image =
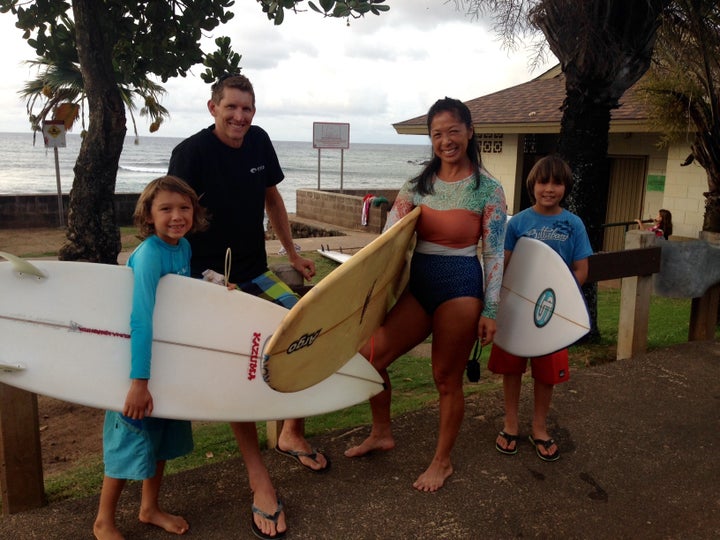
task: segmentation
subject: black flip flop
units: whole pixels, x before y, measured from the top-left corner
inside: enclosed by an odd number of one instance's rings
[[[314,449],[310,452],[306,452],[290,450],[283,450],[276,446],[275,451],[294,460],[306,469],[315,473],[323,473],[329,470],[331,463],[329,457],[323,453],[327,463],[325,467],[320,469],[315,469],[307,465],[300,460],[301,457],[306,457],[317,463],[317,457],[318,453],[322,453],[318,449]]]
[[[513,455],[517,454],[518,450],[518,445],[521,438],[519,435],[511,435],[501,430],[498,435],[498,436],[503,438],[506,442],[506,448],[501,447],[496,440],[496,450],[503,454],[508,455]],[[512,442],[515,442],[515,447],[511,450],[507,448]]]
[[[540,452],[539,446],[543,446],[547,451],[552,445],[556,444],[553,438],[544,440],[530,436],[529,435],[529,439],[535,448],[536,453],[541,460],[548,462],[553,462],[558,460],[560,456],[559,448],[554,453],[545,455]]]
[[[265,534],[257,525],[254,520],[254,514],[257,514],[266,519],[272,521],[276,526],[278,521],[279,517],[283,510],[283,502],[278,498],[278,505],[275,513],[271,515],[258,508],[253,504],[251,508],[252,509],[251,518],[251,528],[254,535],[259,538],[265,540],[277,540],[285,537],[287,530],[280,532],[273,536]]]

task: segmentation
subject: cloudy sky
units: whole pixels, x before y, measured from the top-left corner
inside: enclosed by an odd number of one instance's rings
[[[289,141],[311,141],[313,122],[345,122],[350,124],[350,141],[361,143],[419,143],[417,136],[397,135],[391,124],[423,114],[436,99],[446,96],[467,100],[524,82],[538,75],[555,63],[553,58],[535,71],[530,71],[531,52],[525,48],[511,53],[505,50],[487,24],[470,18],[457,11],[454,3],[443,0],[387,0],[390,11],[379,16],[370,15],[346,24],[344,20],[326,19],[311,11],[296,14],[288,13],[283,24],[277,28],[268,20],[257,3],[250,0],[236,0],[234,19],[208,36],[203,46],[206,53],[214,50],[214,38],[223,35],[231,36],[234,50],[242,54],[242,72],[253,82],[257,96],[257,111],[255,123],[265,128],[273,139]],[[29,129],[24,105],[16,93],[34,73],[23,61],[34,58],[33,50],[24,42],[11,14],[0,14],[0,132],[22,132]],[[206,105],[210,88],[199,78],[203,68],[198,65],[188,77],[174,79],[165,84],[168,93],[162,101],[172,114],[156,135],[184,137],[212,123]],[[150,136],[145,118],[137,120],[140,136]]]

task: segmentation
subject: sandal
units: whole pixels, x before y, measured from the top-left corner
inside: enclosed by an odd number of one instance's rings
[[[506,441],[506,446],[504,449],[496,440],[496,449],[501,453],[507,455],[513,455],[517,454],[518,450],[518,443],[521,438],[519,435],[511,435],[501,430],[498,435]],[[512,449],[507,448],[514,442],[516,446]]]
[[[278,521],[279,517],[283,510],[282,500],[278,499],[278,505],[274,514],[270,515],[260,509],[253,504],[251,508],[252,510],[252,514],[256,514],[266,519],[272,521],[276,526]],[[251,514],[251,526],[253,534],[260,539],[267,540],[279,539],[284,538],[287,530],[280,532],[273,536],[263,533],[261,529],[257,525],[254,520],[254,516]]]
[[[536,453],[541,460],[548,462],[553,462],[558,460],[560,456],[558,448],[553,454],[542,454],[539,447],[542,446],[547,450],[556,443],[553,438],[545,440],[529,436],[529,440],[533,445],[535,447]]]

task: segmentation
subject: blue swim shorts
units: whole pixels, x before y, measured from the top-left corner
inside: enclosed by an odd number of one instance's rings
[[[439,305],[451,299],[462,297],[473,297],[483,300],[483,284],[482,269],[478,258],[474,256],[456,256],[427,254],[415,252],[412,259],[409,282],[409,289],[411,293],[419,302],[428,314],[432,315]]]
[[[141,420],[135,420],[114,411],[106,411],[103,432],[103,454],[105,466],[105,475],[112,478],[134,480],[143,480],[155,476],[157,462],[176,458],[190,453],[193,448],[191,421],[147,417]]]

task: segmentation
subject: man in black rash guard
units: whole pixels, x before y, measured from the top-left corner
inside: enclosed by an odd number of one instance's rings
[[[289,308],[297,301],[297,296],[268,269],[264,231],[264,215],[266,211],[271,224],[287,254],[290,264],[308,280],[315,275],[314,262],[301,256],[295,250],[285,205],[276,185],[285,178],[270,138],[262,128],[252,125],[255,110],[255,95],[251,82],[241,74],[220,78],[213,86],[208,108],[215,122],[182,142],[173,150],[168,172],[183,179],[195,189],[210,217],[210,226],[206,231],[188,236],[192,249],[191,273],[199,278],[206,269],[224,274],[227,247],[231,249],[231,260],[229,282],[246,292],[257,295]],[[261,538],[280,538],[287,529],[282,503],[277,497],[259,450],[256,426],[251,422],[231,422],[231,426],[246,465],[253,497],[252,531]],[[326,456],[311,447],[304,436],[304,419],[291,419],[284,422],[276,450],[313,471],[326,471],[330,464]]]

